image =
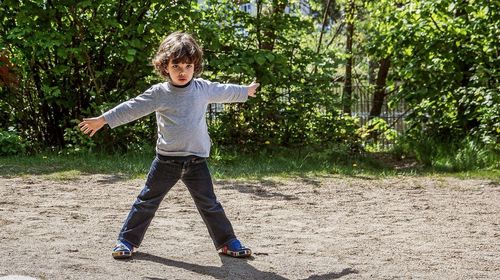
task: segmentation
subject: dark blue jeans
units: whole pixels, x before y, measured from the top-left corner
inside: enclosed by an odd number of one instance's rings
[[[144,237],[146,231],[164,197],[171,188],[181,179],[187,187],[215,245],[216,249],[223,247],[227,243],[236,239],[231,223],[227,218],[221,204],[218,202],[214,192],[211,176],[205,158],[193,156],[179,157],[170,157],[157,155],[152,164],[144,187],[134,203],[130,212],[126,219],[119,235],[119,240],[125,240],[137,247],[139,247]]]

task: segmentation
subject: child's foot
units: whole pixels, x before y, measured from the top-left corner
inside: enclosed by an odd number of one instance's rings
[[[132,255],[134,249],[133,245],[129,243],[126,241],[117,241],[117,243],[113,249],[112,254],[113,258],[117,259],[121,259],[130,258]]]
[[[252,252],[250,248],[245,248],[247,247],[243,246],[239,240],[235,239],[220,249],[221,253],[234,257],[242,258],[251,256]]]

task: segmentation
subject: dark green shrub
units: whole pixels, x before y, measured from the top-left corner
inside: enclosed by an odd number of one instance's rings
[[[25,145],[22,140],[20,136],[14,131],[12,130],[8,131],[0,130],[0,156],[21,154],[25,152]]]

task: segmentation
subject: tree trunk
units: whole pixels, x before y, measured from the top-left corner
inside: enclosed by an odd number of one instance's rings
[[[272,51],[274,49],[276,38],[276,31],[277,31],[275,27],[268,24],[263,31],[264,35],[261,39],[260,44],[260,49],[268,50]],[[269,19],[273,19],[275,17],[279,16],[284,13],[284,10],[288,4],[288,1],[284,0],[272,0],[272,7],[269,15]],[[258,4],[258,13],[262,13],[262,1],[258,1],[257,6]],[[269,21],[270,23],[274,21]]]
[[[390,56],[380,60],[378,65],[380,65],[376,81],[375,93],[374,91],[372,106],[369,117],[371,118],[375,117],[379,117],[381,115],[382,109],[386,95],[385,89],[388,73],[390,66]]]
[[[368,81],[369,85],[375,85],[376,83],[376,70],[379,65],[377,61],[370,59],[369,58],[368,67]]]
[[[346,30],[347,31],[346,38],[346,50],[345,52],[347,56],[344,84],[343,93],[343,113],[351,115],[352,93],[352,72],[353,60],[352,47],[354,31],[354,8],[355,10],[354,0],[349,0],[347,4],[346,11],[346,19],[347,23]]]
[[[276,38],[276,29],[269,23],[273,22],[273,18],[280,16],[284,13],[284,10],[288,3],[288,1],[282,0],[273,0],[271,9],[270,14],[266,15],[263,11],[264,6],[264,2],[260,0],[256,1],[257,11],[257,35],[258,45],[259,49],[264,50],[273,51],[275,46]],[[255,67],[255,77],[258,81],[262,81],[262,78],[264,74],[260,68],[261,67]],[[268,22],[268,24],[262,24],[262,22]]]

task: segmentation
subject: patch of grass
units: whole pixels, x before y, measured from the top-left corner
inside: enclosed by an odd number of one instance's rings
[[[500,151],[492,145],[488,145],[477,139],[469,137],[462,139],[449,140],[448,142],[439,141],[428,135],[423,134],[417,139],[407,139],[401,142],[401,146],[395,148],[395,153],[412,154],[429,170],[440,172],[462,172],[492,170],[500,168]]]
[[[440,176],[445,175],[455,177],[462,179],[481,179],[490,180],[496,184],[500,184],[500,170],[498,169],[486,169],[482,170],[465,171],[461,172],[449,172],[451,173],[443,172],[433,172],[432,174]]]
[[[18,156],[0,157],[0,176],[44,175],[54,179],[61,179],[70,178],[79,174],[119,174],[124,175],[129,178],[144,176],[147,172],[154,156],[152,153],[131,153],[110,155],[89,153],[75,154],[53,153],[45,153],[28,156]]]
[[[431,167],[425,168],[410,159],[403,160],[390,154],[376,154],[352,155],[339,149],[319,150],[307,149],[270,149],[257,153],[242,153],[227,150],[223,152],[215,148],[209,161],[209,166],[215,179],[264,179],[270,177],[278,178],[317,177],[336,175],[350,176],[361,178],[375,178],[400,175],[407,176],[419,176],[438,175],[453,176],[461,178],[483,178],[492,180],[496,182],[500,182],[500,173],[498,169],[480,169],[457,172],[449,170],[445,171]],[[154,151],[134,152],[112,155],[92,153],[73,154],[57,153],[49,153],[30,156],[18,156],[0,157],[0,176],[6,176],[41,175],[54,180],[72,180],[83,174],[114,174],[129,178],[144,178],[154,157]]]
[[[340,174],[350,176],[373,175],[378,176],[390,175],[398,172],[369,157],[360,155],[352,156],[341,153],[334,153],[321,151],[289,149],[280,149],[251,154],[244,154],[233,152],[224,152],[219,156],[214,156],[210,162],[214,177],[221,178],[260,179],[266,177],[285,177],[308,176],[321,176],[335,174]]]
[[[66,171],[63,171],[51,173],[52,174],[43,175],[44,178],[57,181],[69,181],[74,180],[81,176],[83,174],[78,170],[70,170]]]

